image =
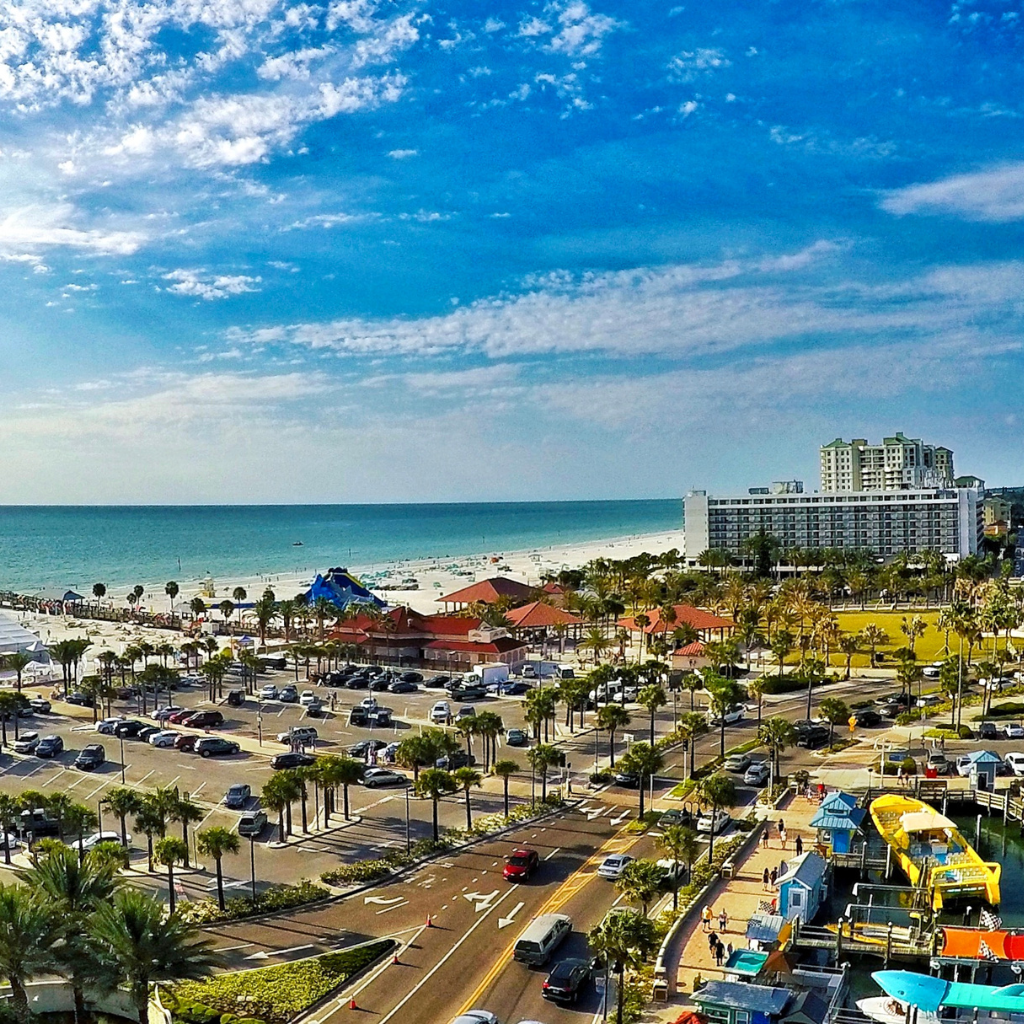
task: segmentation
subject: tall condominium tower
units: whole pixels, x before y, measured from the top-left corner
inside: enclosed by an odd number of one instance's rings
[[[820,448],[820,467],[821,493],[873,491],[895,491],[954,486],[953,452],[949,448],[923,444],[921,440],[906,437],[901,431],[892,436],[884,438],[880,444],[870,444],[866,439],[854,439],[848,442],[838,438]]]

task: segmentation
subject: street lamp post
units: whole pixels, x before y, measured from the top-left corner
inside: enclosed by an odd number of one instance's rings
[[[250,844],[251,887],[251,892],[253,904],[255,905],[257,897],[256,887],[255,858],[254,850],[255,846],[255,836],[251,834],[249,838]]]
[[[120,754],[121,775],[122,785],[125,785],[126,779],[124,757],[124,739],[123,734],[119,734]]]
[[[407,785],[405,792],[406,816],[406,840],[407,854],[411,853],[411,831],[410,800],[409,789]]]

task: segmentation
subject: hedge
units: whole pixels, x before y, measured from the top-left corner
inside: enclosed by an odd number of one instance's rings
[[[330,897],[329,890],[305,878],[296,885],[274,885],[257,894],[255,901],[251,896],[237,896],[226,900],[225,910],[221,911],[216,901],[206,899],[193,902],[180,902],[178,910],[186,920],[200,924],[239,919],[269,912],[294,908]]]
[[[807,679],[795,679],[792,675],[779,677],[780,676],[762,677],[763,685],[762,693],[766,695],[773,695],[807,690]],[[828,676],[823,679],[815,680],[812,686],[813,689],[836,682],[838,677]]]
[[[303,960],[247,971],[221,974],[203,981],[181,983],[172,990],[173,1002],[190,1007],[190,1013],[197,1007],[210,1008],[211,1017],[193,1024],[212,1024],[214,1015],[220,1015],[219,1024],[241,1024],[237,1017],[226,1021],[223,1015],[244,1014],[246,1020],[258,1019],[269,1024],[286,1024],[392,950],[396,944],[392,938]]]

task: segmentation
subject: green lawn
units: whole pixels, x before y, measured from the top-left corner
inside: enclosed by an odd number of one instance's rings
[[[876,611],[860,612],[838,612],[835,616],[843,633],[858,633],[871,624],[877,625],[887,633],[890,639],[889,644],[879,646],[878,653],[886,656],[879,659],[878,665],[892,665],[892,652],[907,645],[907,639],[899,629],[904,618],[912,618],[915,613]],[[926,632],[914,642],[919,663],[927,664],[944,656],[945,633],[937,628],[940,613],[936,611],[917,612],[927,625]],[[870,653],[865,651],[854,655],[852,662],[854,667],[868,667],[870,663]],[[845,656],[835,651],[830,658],[830,664],[837,667],[845,667]]]

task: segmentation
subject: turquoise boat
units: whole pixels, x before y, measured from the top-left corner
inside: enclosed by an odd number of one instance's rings
[[[878,971],[871,976],[888,996],[927,1014],[939,1015],[941,1011],[969,1010],[1005,1014],[1024,1014],[1024,984],[1016,983],[1001,987],[950,981],[928,975],[905,971]],[[941,1015],[955,1017],[955,1012]]]

